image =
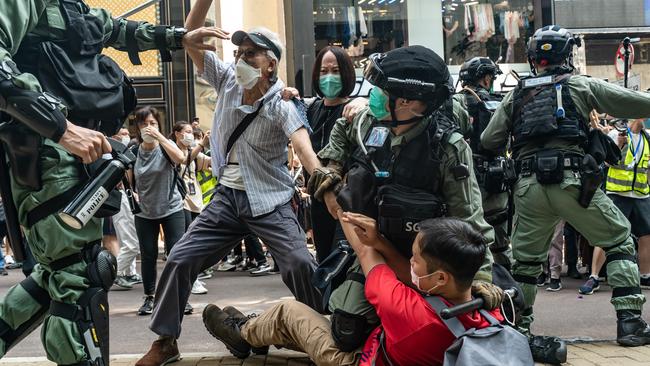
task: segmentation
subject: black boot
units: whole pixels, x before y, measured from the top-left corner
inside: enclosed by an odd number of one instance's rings
[[[529,344],[532,355],[535,362],[548,363],[556,365],[558,364],[565,363],[567,359],[567,348],[565,342],[559,338],[546,336],[533,336],[529,338]]]
[[[635,347],[650,344],[650,327],[641,317],[641,311],[635,310],[619,310],[617,313],[617,343],[623,346]]]

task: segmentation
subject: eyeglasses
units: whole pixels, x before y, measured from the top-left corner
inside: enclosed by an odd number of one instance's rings
[[[234,50],[233,54],[235,58],[242,58],[246,60],[247,60],[251,59],[255,57],[260,53],[266,52],[264,51],[266,50],[252,49],[248,48],[250,49],[247,49],[242,51],[238,50]]]

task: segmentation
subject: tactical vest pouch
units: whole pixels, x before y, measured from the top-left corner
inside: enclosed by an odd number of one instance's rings
[[[39,43],[37,53],[38,65],[35,71],[43,89],[61,98],[68,109],[68,119],[77,124],[93,129],[97,129],[111,137],[122,125],[124,120],[135,107],[137,103],[135,92],[130,80],[113,60],[106,56],[99,54],[88,56],[69,54],[61,47],[53,42],[47,42]]]
[[[534,168],[538,182],[543,185],[558,184],[562,182],[564,178],[563,154],[560,151],[548,150],[537,152]]]
[[[430,193],[395,184],[388,184],[379,188],[377,196],[378,206],[378,229],[385,236],[395,245],[400,252],[410,257],[411,245],[419,230],[418,223],[424,220],[434,218],[441,217],[446,214],[446,205],[436,196]]]
[[[506,192],[508,188],[516,179],[516,173],[513,159],[498,157],[489,162],[486,169],[484,169],[484,175],[483,188],[489,193],[496,194]]]

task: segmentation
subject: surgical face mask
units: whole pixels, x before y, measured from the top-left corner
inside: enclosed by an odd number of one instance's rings
[[[122,144],[127,145],[129,144],[131,139],[127,136],[123,136],[121,139]]]
[[[193,134],[189,133],[184,133],[182,138],[181,141],[185,146],[191,146],[194,141],[194,137]]]
[[[152,136],[144,132],[144,128],[140,130],[140,131],[142,138],[145,143],[152,143],[157,140]]]
[[[411,273],[411,279],[412,283],[416,286],[417,289],[425,293],[429,294],[434,290],[439,287],[441,286],[438,285],[434,286],[428,290],[424,290],[420,288],[420,283],[419,283],[422,278],[426,278],[431,276],[435,274],[437,271],[423,276],[417,276],[417,275],[414,271],[412,264],[410,269]]]
[[[240,85],[245,89],[252,89],[256,85],[262,74],[260,69],[254,67],[250,65],[240,58],[236,65],[235,73],[236,77],[236,82]]]
[[[378,120],[383,120],[390,115],[390,112],[386,109],[386,105],[388,101],[388,96],[384,93],[382,89],[378,87],[374,87],[371,91],[369,97],[369,103],[370,113]]]
[[[342,89],[342,81],[340,75],[330,74],[320,76],[319,82],[319,86],[321,91],[326,98],[331,99],[338,97]]]

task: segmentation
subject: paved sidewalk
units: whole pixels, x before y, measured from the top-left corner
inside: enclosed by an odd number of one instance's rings
[[[635,366],[650,365],[650,346],[631,348],[621,347],[612,342],[601,342],[599,343],[579,343],[569,345],[569,352],[567,366]],[[290,351],[272,349],[269,355],[249,357],[245,360],[240,360],[228,354],[220,353],[210,355],[206,354],[185,354],[181,361],[169,365],[172,366],[303,366],[312,365],[304,354]],[[7,358],[0,360],[0,365],[15,366],[54,366],[54,363],[49,362],[42,358]],[[133,366],[139,357],[138,355],[118,355],[111,359],[110,366]]]

